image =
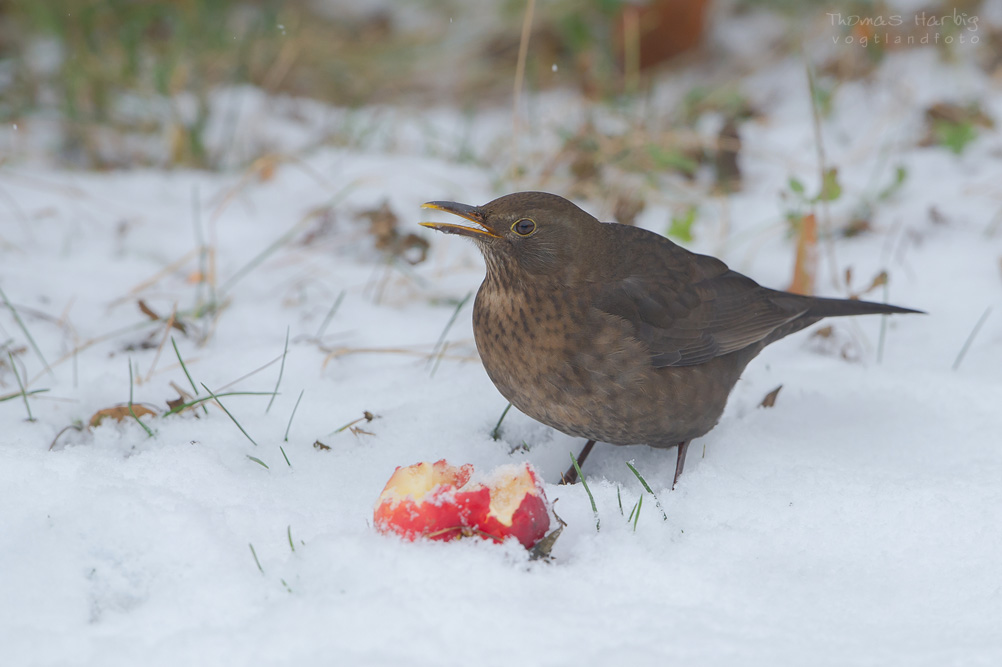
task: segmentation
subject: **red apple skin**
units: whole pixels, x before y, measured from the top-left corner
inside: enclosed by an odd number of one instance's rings
[[[547,504],[545,497],[541,495],[527,494],[523,499],[518,508],[512,516],[512,525],[506,525],[489,513],[477,527],[481,531],[502,540],[510,536],[514,537],[527,549],[531,548],[545,536],[549,528],[550,522]]]
[[[375,511],[375,527],[383,533],[392,532],[412,541],[421,536],[436,540],[449,540],[460,536],[464,530],[475,525],[478,517],[486,516],[489,507],[490,493],[486,487],[480,487],[475,490],[465,492],[440,484],[436,489],[419,500],[406,499],[395,504],[387,502],[378,505]]]
[[[374,526],[382,533],[393,533],[412,541],[421,536],[437,540],[451,540],[463,535],[476,534],[499,542],[514,536],[525,548],[530,548],[545,536],[550,524],[548,506],[543,486],[532,467],[527,464],[500,468],[487,484],[468,484],[474,466],[468,464],[457,467],[441,460],[431,464],[425,462],[397,468],[381,494],[374,511]]]
[[[492,488],[493,495],[492,504],[484,518],[476,527],[482,532],[501,540],[514,536],[527,549],[533,546],[546,535],[550,524],[548,504],[543,486],[533,468],[528,463],[521,465],[521,470],[514,478],[497,480],[497,486]],[[506,523],[503,516],[505,512],[503,507],[505,494],[505,480],[510,487],[524,487],[524,492],[516,509],[512,513],[510,504],[507,509],[510,514],[510,523]]]
[[[468,464],[459,467],[451,466],[443,459],[432,464],[422,463],[397,468],[381,494],[374,511],[374,525],[380,532],[397,534],[412,541],[421,535],[436,540],[451,540],[480,521],[489,512],[490,490],[478,485],[463,489],[473,471],[473,466]]]

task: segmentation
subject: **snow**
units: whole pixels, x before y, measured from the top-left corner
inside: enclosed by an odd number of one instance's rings
[[[999,134],[986,130],[962,155],[915,145],[924,104],[980,96],[987,111],[1002,119],[1002,90],[971,65],[941,62],[932,51],[891,54],[872,80],[842,85],[824,129],[829,162],[838,166],[846,195],[830,207],[837,218],[890,181],[895,163],[909,170],[902,190],[875,209],[874,232],[834,243],[839,273],[851,265],[856,288],[888,269],[890,300],[930,314],[890,318],[879,360],[880,317],[838,322],[832,346],[800,334],[770,347],[749,366],[717,428],[693,444],[680,486],[670,492],[675,452],[598,445],[584,469],[602,521],[598,532],[584,487],[555,485],[580,443],[511,410],[496,442],[490,434],[506,404],[477,362],[468,304],[447,334],[448,347],[437,367],[427,359],[459,300],[479,285],[484,268],[472,244],[419,229],[420,203],[437,198],[483,203],[509,188],[491,154],[511,123],[504,110],[469,119],[443,108],[418,119],[387,108],[372,111],[385,136],[339,149],[319,148],[279,165],[272,179],[178,171],[69,172],[21,158],[0,170],[0,286],[17,309],[53,372],[48,374],[8,309],[0,309],[0,342],[31,380],[33,423],[20,399],[0,402],[0,665],[524,664],[595,665],[685,661],[689,664],[1002,665],[1002,321],[999,310],[1002,233],[988,233],[1002,203]],[[556,512],[568,523],[548,563],[532,561],[518,544],[403,542],[371,528],[373,503],[396,466],[443,458],[483,469],[530,460],[541,472]],[[766,285],[781,287],[789,280],[792,251],[783,231],[781,192],[794,174],[817,190],[815,145],[803,66],[794,61],[750,75],[743,85],[768,114],[742,125],[745,189],[725,202],[704,196],[694,249],[714,253]],[[195,209],[215,253],[224,310],[173,335],[193,379],[215,391],[280,356],[290,333],[278,396],[234,396],[221,399],[255,444],[219,409],[145,421],[154,438],[131,420],[60,433],[63,428],[129,399],[129,363],[133,364],[135,402],[163,408],[187,382],[164,332],[136,308],[137,297],[164,316],[197,304]],[[390,272],[356,213],[385,201],[401,216],[400,231],[420,233],[433,244],[427,263]],[[557,123],[582,113],[568,92],[534,96],[524,151],[554,145]],[[257,126],[277,144],[302,147],[318,125],[263,121],[269,104],[261,99]],[[635,529],[624,517],[644,493],[627,462],[643,473],[669,515],[664,522],[648,495]],[[437,148],[472,132],[486,152],[464,165]],[[229,390],[271,392],[279,379],[278,361]],[[311,210],[332,205],[332,232],[305,246]],[[666,200],[645,210],[640,223],[663,232],[671,209]],[[958,369],[950,368],[975,323],[988,306],[995,306]],[[291,229],[293,238],[235,281],[242,268]],[[24,122],[3,144],[30,147],[40,140]],[[320,342],[315,334],[341,291],[346,295]],[[836,294],[826,253],[822,250],[821,289]],[[377,415],[357,432],[336,430],[364,414]],[[775,408],[757,408],[764,394],[783,384]],[[0,395],[18,391],[7,361]]]

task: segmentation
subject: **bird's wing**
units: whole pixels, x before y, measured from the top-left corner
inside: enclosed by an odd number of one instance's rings
[[[637,339],[649,346],[653,367],[696,365],[744,348],[764,339],[777,328],[805,313],[807,309],[802,300],[764,288],[749,278],[729,269],[717,259],[685,253],[693,263],[692,271],[664,270],[647,271],[635,270],[625,277],[600,286],[594,304],[600,311],[623,319],[633,326]],[[680,276],[695,276],[688,283]]]

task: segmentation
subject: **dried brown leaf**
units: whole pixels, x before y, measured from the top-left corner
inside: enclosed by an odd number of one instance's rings
[[[115,406],[99,410],[89,419],[89,427],[96,427],[106,418],[112,418],[119,422],[132,418],[134,413],[136,418],[140,418],[146,415],[158,415],[155,411],[145,406],[138,404],[132,404],[130,413],[130,406],[126,405]]]
[[[783,386],[784,385],[779,385],[774,389],[767,394],[760,403],[760,407],[765,408],[770,408],[774,406],[778,395]]]
[[[613,217],[617,223],[629,225],[635,225],[636,217],[646,208],[646,203],[641,195],[635,194],[624,193],[617,196],[615,203]]]
[[[137,304],[141,312],[147,316],[152,321],[169,321],[171,327],[176,329],[184,335],[186,332],[186,328],[184,324],[175,318],[173,312],[170,318],[163,318],[150,307],[146,303],[143,299],[138,299]]]
[[[558,528],[552,531],[548,534],[530,550],[530,560],[550,560],[552,550],[563,529],[567,525],[551,507],[553,515],[559,524]]]

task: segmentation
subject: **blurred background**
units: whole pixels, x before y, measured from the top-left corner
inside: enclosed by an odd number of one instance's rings
[[[72,167],[99,169],[147,166],[239,169],[281,147],[277,138],[240,133],[262,101],[249,93],[285,101],[283,115],[308,114],[305,99],[350,110],[379,104],[405,107],[415,113],[446,105],[472,115],[484,109],[512,104],[513,91],[567,90],[600,107],[651,101],[660,81],[679,76],[682,89],[672,108],[658,108],[657,128],[647,126],[642,149],[582,124],[562,139],[567,158],[550,167],[568,167],[579,182],[589,180],[601,162],[629,170],[668,169],[690,174],[712,156],[704,145],[686,140],[687,133],[707,111],[720,114],[723,141],[733,145],[738,124],[765,112],[737,85],[741,79],[792,57],[802,59],[812,68],[815,105],[824,115],[841,84],[868,78],[889,54],[932,48],[942,61],[972,60],[997,82],[1002,76],[1002,6],[987,0],[646,0],[545,0],[375,0],[1,0],[0,5],[0,123],[21,133],[0,145],[7,158],[28,155]],[[945,143],[957,151],[995,121],[974,98],[959,106],[928,109],[931,134],[921,140]],[[313,150],[323,145],[365,147],[373,129],[344,114],[310,141]],[[498,158],[483,145],[455,147],[458,159],[489,160]],[[652,119],[649,113],[630,119],[639,126]],[[720,164],[722,182],[735,176]]]
[[[732,238],[732,213],[739,208],[797,241],[791,290],[813,292],[817,239],[870,232],[884,204],[911,187],[925,193],[941,172],[961,168],[973,145],[980,147],[967,166],[973,173],[1002,155],[995,124],[1002,109],[1002,3],[979,0],[584,0],[451,1],[447,0],[0,0],[0,162],[71,170],[198,169],[269,181],[278,166],[336,152],[357,165],[359,155],[402,156],[468,166],[489,175],[493,194],[529,189],[549,190],[589,203],[601,219],[645,225],[687,244],[706,223],[720,243],[703,247],[718,254]],[[422,261],[429,243],[413,234],[399,241],[395,226],[418,202],[444,193],[401,195],[400,174],[379,169],[389,203],[354,216],[369,221],[377,248]],[[899,210],[935,221],[948,217],[939,196]],[[1000,213],[978,223],[996,232],[1002,210],[999,188],[975,185]],[[832,260],[832,285],[850,293],[849,282]]]

